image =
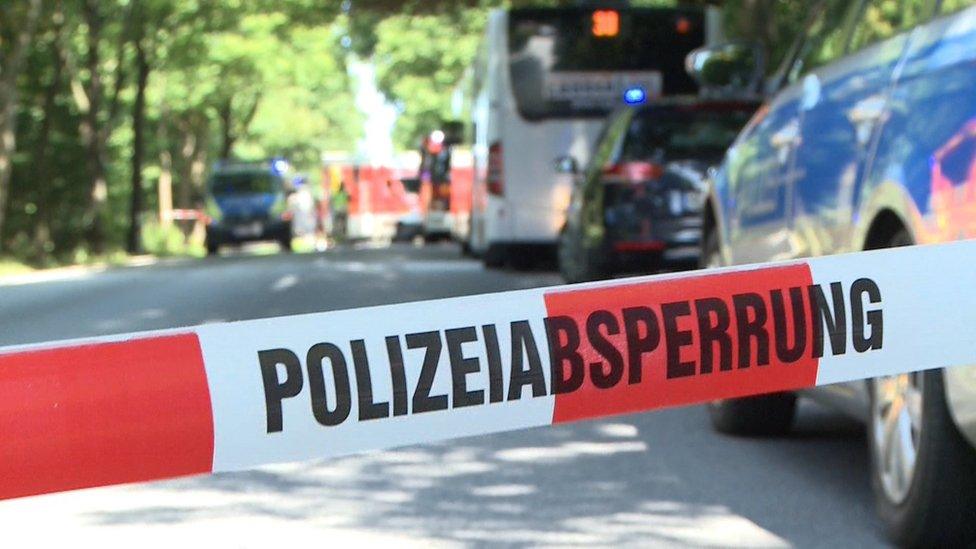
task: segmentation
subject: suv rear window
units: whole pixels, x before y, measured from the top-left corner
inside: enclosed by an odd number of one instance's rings
[[[662,161],[678,159],[720,160],[754,111],[747,109],[718,110],[714,109],[687,109],[677,110],[645,109],[635,115],[627,131],[620,153],[618,162],[641,161]]]

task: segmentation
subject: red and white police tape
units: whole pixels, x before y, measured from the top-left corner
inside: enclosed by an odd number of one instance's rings
[[[245,468],[572,421],[921,370],[976,363],[976,240],[946,244],[868,252],[781,263],[493,294],[0,349],[0,498]]]

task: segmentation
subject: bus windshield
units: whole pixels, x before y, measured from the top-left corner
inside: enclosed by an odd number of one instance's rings
[[[606,9],[561,8],[512,10],[509,15],[508,42],[509,65],[512,87],[519,112],[524,118],[603,116],[622,102],[624,91],[635,86],[641,88],[648,98],[664,95],[696,93],[697,87],[685,70],[684,61],[688,53],[704,44],[705,31],[703,11],[692,9]]]

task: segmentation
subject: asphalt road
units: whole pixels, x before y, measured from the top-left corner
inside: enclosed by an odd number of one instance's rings
[[[689,408],[460,440],[315,463],[267,467],[255,471],[83,491],[0,502],[0,534],[6,541],[42,547],[55,542],[107,547],[205,545],[220,547],[334,546],[338,543],[416,545],[581,545],[870,547],[884,544],[872,507],[864,429],[838,414],[804,402],[795,434],[787,438],[751,440],[714,435],[701,408]],[[422,249],[335,250],[319,254],[284,256],[236,256],[97,271],[67,271],[0,282],[0,345],[327,310],[557,284],[554,274],[487,271],[448,245]]]

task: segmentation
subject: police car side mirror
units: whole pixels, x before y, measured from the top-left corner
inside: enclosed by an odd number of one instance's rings
[[[707,95],[732,95],[755,94],[763,82],[765,59],[764,49],[758,44],[749,42],[733,42],[714,46],[699,48],[688,54],[685,62],[686,70]]]

